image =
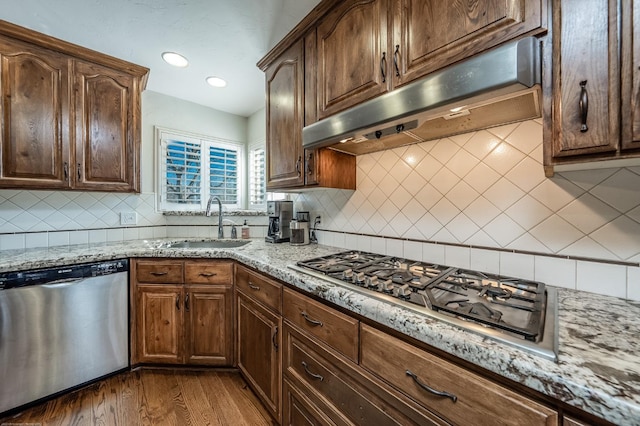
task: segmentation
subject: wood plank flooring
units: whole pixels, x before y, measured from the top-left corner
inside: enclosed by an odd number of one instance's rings
[[[270,426],[275,424],[260,402],[237,372],[169,370],[135,370],[106,379],[79,390],[38,405],[13,416],[0,419],[0,425],[59,426],[114,426],[157,425],[195,426],[208,425],[233,426],[237,425]]]

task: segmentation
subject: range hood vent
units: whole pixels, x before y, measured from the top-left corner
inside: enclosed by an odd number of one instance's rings
[[[424,78],[303,128],[303,144],[305,149],[326,147],[356,155],[388,149],[534,118],[541,117],[540,92],[541,69],[539,41],[531,36],[481,54],[431,74]]]

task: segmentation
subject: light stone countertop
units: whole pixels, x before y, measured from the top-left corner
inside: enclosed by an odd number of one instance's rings
[[[286,244],[269,244],[256,238],[244,247],[231,249],[186,249],[164,248],[167,242],[181,240],[176,237],[158,240],[55,247],[46,249],[8,250],[0,251],[0,272],[14,271],[132,257],[197,258],[231,258],[335,304],[500,375],[616,424],[640,426],[640,303],[616,298],[571,290],[558,289],[559,350],[557,363],[548,360],[411,311],[297,272],[286,267],[297,261],[343,251],[337,248],[317,245],[293,246]]]

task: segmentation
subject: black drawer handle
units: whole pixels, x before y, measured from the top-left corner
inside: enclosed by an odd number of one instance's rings
[[[399,67],[398,62],[399,49],[400,45],[396,45],[396,48],[394,54],[393,60],[395,69],[395,73],[396,77],[399,77],[400,75]]]
[[[180,297],[179,293],[176,297],[176,303],[175,301],[176,308],[179,312],[180,308]]]
[[[581,119],[581,123],[580,132],[587,132],[588,130],[587,122],[588,110],[588,93],[586,88],[587,80],[585,80],[580,82],[581,91],[579,101],[579,107]]]
[[[322,375],[316,374],[310,371],[308,367],[308,364],[304,361],[301,362],[301,363],[304,369],[305,373],[312,377],[314,379],[322,381],[324,380],[324,377]]]
[[[386,52],[382,52],[382,55],[380,63],[380,69],[382,78],[382,82],[385,83],[386,81],[386,69],[387,65],[386,56]]]
[[[217,273],[210,272],[208,273],[201,272],[200,275],[200,276],[207,277],[212,277],[217,275]]]
[[[450,398],[454,403],[457,402],[457,396],[444,391],[440,391],[436,390],[421,382],[416,375],[409,370],[406,370],[406,375],[410,376],[418,386],[430,393],[439,396],[443,397]]]
[[[260,287],[256,285],[254,285],[250,280],[248,283],[249,288],[253,289],[251,290],[259,291],[260,289]]]
[[[151,275],[158,276],[163,276],[168,274],[169,273],[165,271],[165,272],[152,271],[151,273],[150,271]]]
[[[275,330],[272,337],[272,342],[276,353],[277,352],[278,352],[279,347],[278,346],[277,340],[278,332],[279,331],[278,326],[275,326]]]
[[[188,312],[190,310],[189,297],[189,293],[186,293],[184,304],[185,304],[185,310]]]
[[[322,327],[323,326],[323,322],[310,318],[308,314],[304,311],[302,311],[301,314],[307,322],[308,322],[314,326],[318,326]]]

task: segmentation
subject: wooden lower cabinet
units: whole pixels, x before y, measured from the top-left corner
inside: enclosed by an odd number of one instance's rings
[[[284,426],[327,426],[336,424],[312,403],[305,394],[306,393],[298,388],[285,377],[283,380],[283,416],[281,424]]]
[[[361,365],[429,409],[437,413],[454,424],[493,425],[558,425],[559,419],[556,411],[442,359],[365,324],[361,324]]]
[[[234,363],[234,328],[233,277],[233,263],[229,261],[201,261],[157,260],[135,260],[131,262],[132,292],[134,302],[132,308],[132,364],[146,363],[151,364],[182,364],[232,367]],[[195,270],[203,270],[204,278],[192,280],[198,284],[184,283],[184,271]],[[211,275],[210,269],[217,271],[215,276],[226,277],[223,284],[207,284],[201,283]]]
[[[280,421],[281,407],[281,337],[282,319],[279,315],[252,300],[242,293],[237,292],[237,333],[238,367],[251,387],[262,401],[269,412],[276,420]]]

